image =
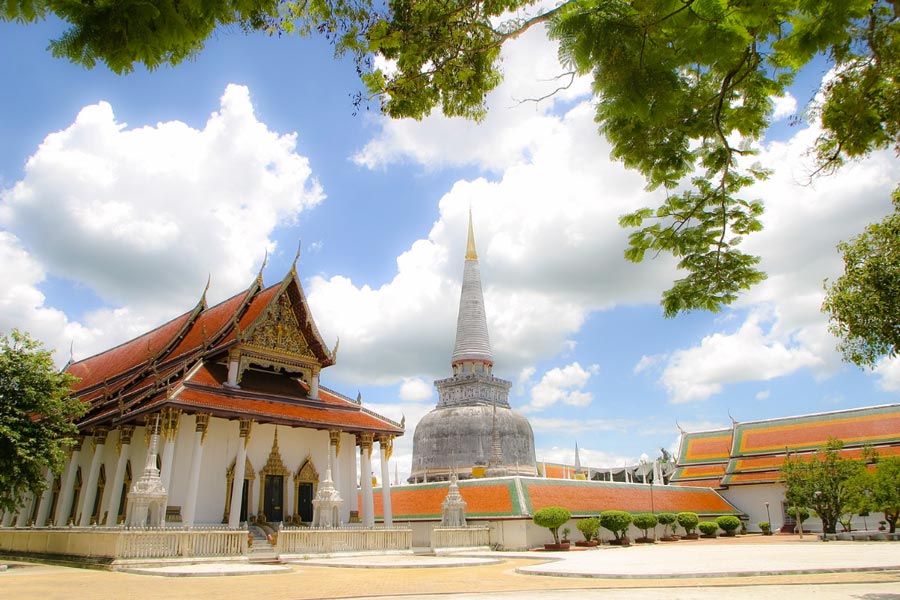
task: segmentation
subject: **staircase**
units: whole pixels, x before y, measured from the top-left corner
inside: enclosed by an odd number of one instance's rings
[[[268,542],[265,531],[258,527],[251,527],[250,531],[253,535],[253,541],[252,546],[248,550],[248,559],[250,563],[262,563],[279,564],[278,558],[276,552],[275,547]]]

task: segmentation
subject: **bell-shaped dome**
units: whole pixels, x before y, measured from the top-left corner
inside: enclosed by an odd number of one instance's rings
[[[413,442],[413,461],[410,482],[449,480],[450,471],[456,471],[460,479],[471,478],[473,468],[486,467],[491,456],[493,426],[498,434],[503,465],[509,475],[535,476],[537,472],[535,462],[533,431],[527,419],[509,408],[482,404],[435,408],[423,417],[416,426]]]

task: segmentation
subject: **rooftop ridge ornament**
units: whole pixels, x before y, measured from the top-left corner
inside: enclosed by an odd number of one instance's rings
[[[256,281],[261,288],[264,284],[263,281],[263,272],[267,264],[268,254],[268,250],[266,247],[263,260],[257,275]]]

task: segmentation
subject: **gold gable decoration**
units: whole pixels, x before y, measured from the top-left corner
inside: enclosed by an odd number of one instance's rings
[[[319,479],[319,475],[312,461],[311,456],[308,455],[294,477],[295,481],[318,483]]]
[[[246,343],[255,349],[273,352],[279,355],[302,357],[315,361],[315,356],[301,330],[289,298],[287,294],[281,294],[275,304],[265,313],[264,318],[254,329]]]

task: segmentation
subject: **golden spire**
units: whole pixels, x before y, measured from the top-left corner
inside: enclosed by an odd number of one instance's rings
[[[467,260],[477,260],[477,254],[475,245],[472,218],[472,212],[470,206],[469,211],[468,233],[467,248],[465,258]]]

